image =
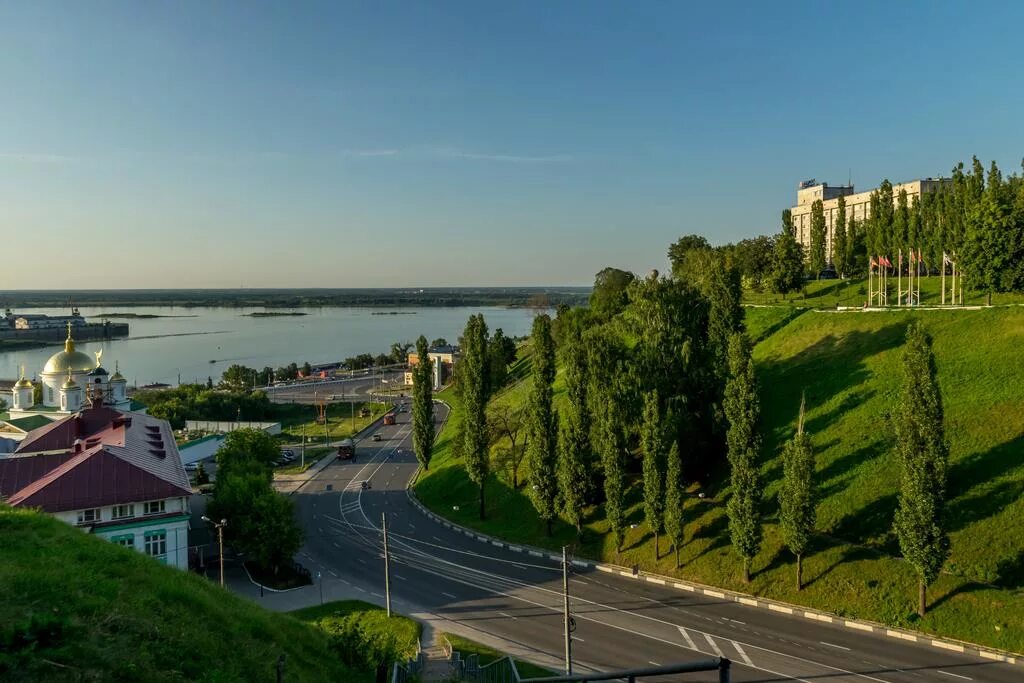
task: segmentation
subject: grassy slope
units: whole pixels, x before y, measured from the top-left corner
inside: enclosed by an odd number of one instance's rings
[[[807,281],[802,292],[790,294],[785,297],[770,292],[760,293],[749,291],[744,293],[744,302],[754,304],[786,304],[804,307],[833,308],[838,305],[857,307],[863,306],[867,298],[868,278],[851,278],[842,280]],[[919,287],[923,305],[941,305],[942,279],[937,276],[921,278]],[[963,305],[980,305],[985,303],[985,295],[964,289],[963,294]],[[993,294],[992,304],[1012,304],[1021,303],[1021,296],[1017,294]],[[897,281],[894,276],[889,278],[889,303],[895,305],[897,297]],[[945,285],[948,290],[951,285],[951,278],[947,275]],[[907,279],[904,275],[902,287],[907,288]]]
[[[1024,519],[1024,407],[1017,397],[1024,382],[1024,367],[1014,360],[1024,339],[1024,310],[1017,308],[954,312],[808,313],[791,317],[786,309],[748,309],[748,328],[754,337],[765,339],[754,349],[762,385],[767,523],[764,548],[755,562],[756,577],[749,587],[739,581],[740,566],[728,546],[722,482],[710,482],[706,501],[691,498],[680,575],[698,581],[1013,650],[1024,652],[1024,555],[1019,541]],[[906,323],[916,316],[934,336],[939,378],[946,397],[946,427],[951,446],[950,507],[953,549],[947,572],[931,590],[932,611],[921,624],[914,615],[914,574],[896,555],[897,550],[889,530],[896,498],[896,466],[888,445],[891,430],[885,415],[895,399],[899,351]],[[546,538],[522,487],[513,492],[503,476],[492,476],[488,486],[488,520],[475,519],[475,490],[442,438],[431,471],[416,487],[424,502],[457,522],[518,541],[553,547],[575,542],[572,530],[560,524],[552,538]],[[780,465],[779,444],[792,433],[801,390],[807,389],[808,427],[817,449],[822,499],[818,509],[819,546],[805,562],[805,579],[811,584],[798,594],[793,587],[792,559],[782,548],[774,522]],[[629,489],[631,529],[619,562],[673,574],[671,557],[653,561],[653,540],[642,524],[639,485]],[[600,510],[591,510],[584,542],[576,547],[579,554],[613,561],[617,559]],[[521,400],[527,387],[521,385],[504,393],[498,400]]]
[[[287,654],[287,680],[324,680],[373,681],[372,673],[347,669],[329,652],[326,634],[291,617],[269,612],[195,575],[161,566],[140,554],[94,538],[48,516],[0,507],[0,586],[4,586],[0,607],[0,679],[12,681],[104,680],[178,681],[183,680],[234,681],[272,680],[278,655]],[[23,633],[33,617],[60,625],[60,631],[14,653],[7,649],[17,633]]]

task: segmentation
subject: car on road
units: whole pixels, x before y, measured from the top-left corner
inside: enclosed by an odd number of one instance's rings
[[[372,437],[373,441],[377,442],[381,441],[381,434],[378,433],[374,433]]]
[[[356,454],[355,443],[352,439],[348,438],[342,441],[337,448],[336,454],[338,459],[350,459],[354,461]]]
[[[383,425],[396,425],[396,418],[394,413],[389,413],[384,416],[383,421]]]

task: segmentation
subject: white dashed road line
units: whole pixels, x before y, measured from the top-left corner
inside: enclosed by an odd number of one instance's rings
[[[504,612],[498,612],[498,614],[509,619],[515,620],[518,618],[514,616]]]
[[[442,595],[450,599],[457,599],[456,596],[446,592],[441,592]]]
[[[822,645],[847,651],[852,650],[848,647],[846,647],[838,645],[823,641],[819,641]]]
[[[953,673],[941,670],[938,670],[938,673],[957,678],[967,680],[973,680],[972,678],[958,674]]]

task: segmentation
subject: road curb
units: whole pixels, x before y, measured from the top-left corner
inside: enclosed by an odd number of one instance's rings
[[[573,560],[574,565],[637,580],[670,587],[675,589],[739,603],[743,605],[791,615],[814,621],[828,623],[853,630],[878,634],[887,637],[921,644],[944,650],[977,656],[981,658],[1024,667],[1024,655],[976,645],[965,641],[943,638],[884,625],[876,622],[854,619],[801,606],[772,600],[644,571],[634,571],[627,567],[584,560]],[[469,537],[512,551],[561,562],[562,557],[543,549],[520,544],[513,544],[454,523],[429,510],[417,498],[410,484],[417,478],[415,474],[405,492],[411,503],[423,514],[446,527]]]
[[[303,589],[307,587],[307,585],[294,587],[287,589],[275,589],[260,583],[254,580],[244,562],[240,563],[250,583],[254,586],[260,587],[262,590],[274,593],[286,593]]]

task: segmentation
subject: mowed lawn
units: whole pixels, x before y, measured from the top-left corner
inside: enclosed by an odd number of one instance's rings
[[[768,292],[744,291],[743,300],[747,304],[789,305],[801,307],[832,308],[837,306],[862,307],[868,299],[868,279],[864,277],[826,280],[808,280],[800,291],[784,295]],[[914,289],[920,292],[922,304],[929,306],[942,306],[943,281],[939,275],[921,277],[919,283],[915,281]],[[963,289],[962,302],[966,307],[986,304],[986,296],[982,293]],[[992,305],[1022,303],[1021,294],[992,294]],[[899,291],[897,278],[893,274],[887,278],[889,305],[896,306]],[[951,275],[945,277],[946,296],[945,304],[953,304],[950,293],[952,282]],[[904,292],[910,286],[905,273],[901,281]],[[873,278],[872,289],[878,289],[877,281]]]
[[[427,506],[460,523],[513,540],[554,548],[569,543],[578,555],[629,565],[839,613],[1017,651],[1024,651],[1024,394],[1024,308],[1011,307],[971,311],[907,311],[868,313],[793,312],[785,308],[746,308],[749,334],[761,342],[754,348],[762,396],[765,539],[750,586],[740,582],[741,565],[729,546],[724,506],[728,493],[725,471],[704,486],[705,500],[697,499],[698,486],[691,485],[685,543],[678,572],[663,538],[660,559],[654,559],[653,538],[643,522],[638,462],[630,462],[629,521],[637,526],[629,530],[623,552],[617,556],[600,507],[590,509],[582,543],[566,524],[559,524],[548,539],[525,493],[526,467],[520,471],[520,488],[513,490],[506,472],[493,472],[488,482],[487,520],[477,519],[476,489],[450,451],[452,428],[461,417],[456,401],[448,429],[441,435],[430,471],[420,478],[416,491]],[[951,452],[948,511],[953,550],[944,575],[929,591],[930,612],[922,622],[914,615],[916,578],[911,568],[900,559],[891,526],[897,499],[898,469],[892,447],[891,413],[900,386],[899,352],[908,322],[919,319],[933,337]],[[807,427],[816,449],[820,490],[816,546],[805,564],[806,588],[798,593],[794,588],[793,558],[783,549],[776,525],[781,445],[793,432],[802,391],[807,393]],[[502,393],[496,401],[523,401],[529,388],[525,382]],[[556,380],[556,406],[564,395],[561,373]]]

